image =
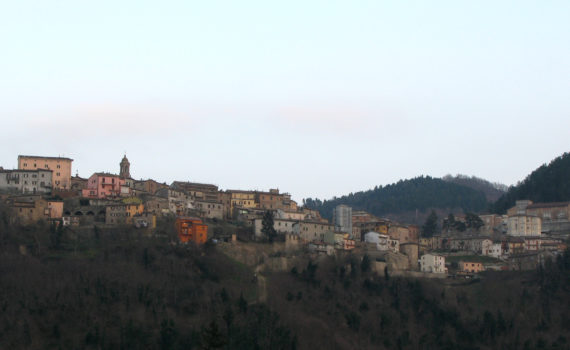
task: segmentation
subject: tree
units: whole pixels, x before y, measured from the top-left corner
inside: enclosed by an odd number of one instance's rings
[[[456,223],[454,215],[451,213],[450,213],[447,218],[444,219],[442,225],[442,230],[448,232],[453,229],[455,228]]]
[[[274,243],[273,242],[277,233],[274,227],[274,220],[272,212],[268,210],[269,211],[266,211],[262,219],[262,227],[261,232],[266,236],[270,243]]]
[[[371,266],[371,262],[370,257],[366,254],[365,253],[361,262],[361,270],[362,272],[366,272],[370,271]]]
[[[474,228],[475,230],[479,230],[483,225],[484,227],[484,223],[481,218],[477,215],[473,213],[467,213],[465,218],[466,226],[469,228]]]
[[[436,233],[437,229],[437,222],[438,218],[437,215],[433,209],[430,214],[427,218],[422,228],[423,233],[423,237],[431,237]]]

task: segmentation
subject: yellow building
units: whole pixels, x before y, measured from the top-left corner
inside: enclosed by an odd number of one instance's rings
[[[230,205],[232,210],[237,207],[246,208],[256,208],[257,206],[255,199],[255,192],[251,191],[229,190],[227,191],[231,194]]]
[[[31,170],[41,169],[52,170],[52,189],[60,189],[67,190],[71,189],[71,173],[72,159],[61,157],[50,157],[34,156],[18,155],[18,169]]]

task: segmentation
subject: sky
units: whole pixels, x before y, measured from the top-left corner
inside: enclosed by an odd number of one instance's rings
[[[18,154],[73,157],[73,173],[85,177],[100,171],[118,173],[120,160],[126,152],[133,177],[170,183],[175,180],[213,183],[224,189],[280,189],[299,201],[307,197],[326,199],[422,175],[468,174],[509,185],[517,183],[537,167],[570,150],[570,1],[281,1],[35,1],[19,0],[0,3],[0,167],[16,169]]]

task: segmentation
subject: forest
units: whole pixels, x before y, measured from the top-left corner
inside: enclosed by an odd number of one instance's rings
[[[570,153],[566,153],[552,160],[549,164],[545,164],[536,169],[521,182],[515,186],[510,187],[508,191],[493,204],[492,208],[495,213],[504,214],[510,208],[514,206],[516,200],[529,199],[535,202],[555,202],[570,201]]]
[[[461,210],[465,212],[479,212],[485,210],[488,205],[485,194],[481,191],[462,185],[453,182],[427,176],[422,176],[407,180],[401,180],[396,183],[385,186],[378,186],[371,190],[354,193],[330,200],[324,200],[308,198],[304,200],[304,205],[310,208],[319,210],[322,216],[331,220],[333,208],[340,204],[351,206],[354,210],[364,210],[374,215],[382,217],[388,214],[394,214],[417,211],[425,213],[434,208],[444,209],[446,213],[455,210]]]

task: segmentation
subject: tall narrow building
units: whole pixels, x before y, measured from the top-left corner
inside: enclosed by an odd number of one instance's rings
[[[119,176],[126,179],[129,178],[131,178],[130,171],[130,163],[127,158],[125,154],[121,162],[120,163],[120,171]]]
[[[338,205],[333,211],[333,221],[336,231],[352,234],[352,208],[348,206],[344,205]]]

